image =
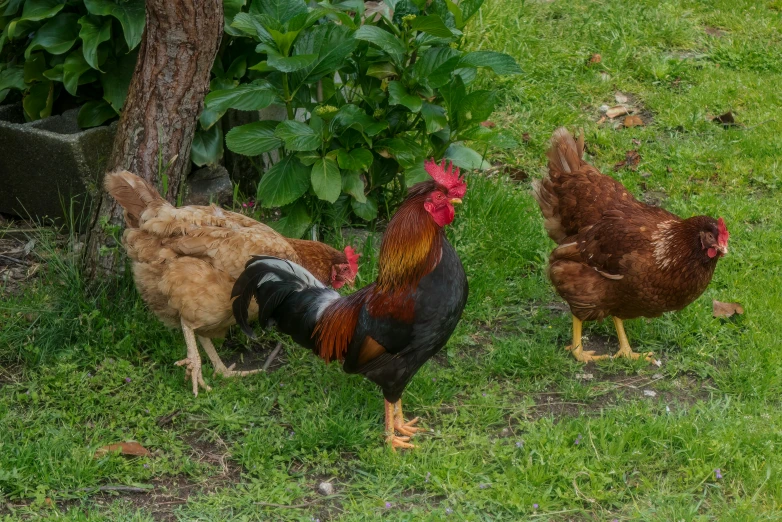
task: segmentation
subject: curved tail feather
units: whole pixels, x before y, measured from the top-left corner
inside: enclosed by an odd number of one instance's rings
[[[138,228],[141,215],[146,208],[152,203],[161,204],[168,204],[151,184],[138,176],[127,171],[118,171],[106,175],[104,183],[106,191],[124,208],[126,225],[131,228]]]
[[[259,310],[258,318],[261,325],[265,327],[271,318],[275,321],[279,330],[291,336],[297,343],[310,348],[315,347],[312,335],[318,320],[326,308],[341,296],[336,292],[327,288],[305,269],[296,263],[270,256],[254,256],[246,265],[244,270],[234,285],[232,292],[234,318],[248,336],[255,337],[249,322],[248,308],[253,297],[258,304]]]

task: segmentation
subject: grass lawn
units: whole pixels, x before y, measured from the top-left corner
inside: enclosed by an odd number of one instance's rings
[[[519,60],[524,76],[498,79],[503,99],[493,121],[515,134],[521,147],[492,158],[515,166],[514,177],[471,175],[468,194],[449,233],[469,274],[471,295],[463,319],[445,350],[418,373],[405,394],[406,414],[423,418],[418,450],[393,455],[382,443],[382,394],[361,376],[349,376],[287,342],[272,372],[233,381],[207,377],[214,389],[194,399],[174,362],[186,353],[182,334],[167,330],[150,315],[127,282],[116,297],[85,298],[72,265],[53,257],[27,294],[0,302],[0,519],[80,520],[422,520],[733,521],[782,519],[782,362],[779,326],[782,322],[782,113],[782,4],[779,0],[563,1],[489,0],[469,30],[470,47],[506,51]],[[635,195],[655,200],[678,214],[724,216],[731,233],[730,254],[720,262],[709,290],[686,310],[657,319],[628,321],[628,334],[636,351],[655,350],[663,366],[620,360],[583,367],[563,349],[570,339],[570,317],[544,277],[545,262],[552,247],[530,193],[529,180],[542,175],[548,137],[560,125],[585,129],[590,162],[619,178]],[[616,129],[611,121],[599,123],[601,105],[614,105],[616,92],[627,95],[647,125]],[[150,458],[92,457],[98,446],[134,439],[154,453]],[[586,325],[586,344],[614,351],[616,340],[611,322]],[[712,299],[742,303],[747,313],[729,320],[711,318]],[[742,125],[725,129],[708,118],[731,110]],[[152,488],[143,493],[95,491],[96,487],[116,485]],[[641,156],[637,169],[613,168],[633,149]],[[360,284],[374,279],[373,262],[365,257]],[[321,481],[331,481],[336,494],[325,498],[315,491]]]

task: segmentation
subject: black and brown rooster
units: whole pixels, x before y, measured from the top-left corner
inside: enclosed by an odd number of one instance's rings
[[[253,335],[248,322],[248,310],[254,296],[259,308],[259,320],[263,326],[273,319],[279,330],[289,335],[299,344],[310,349],[326,361],[340,360],[346,373],[360,373],[381,387],[385,398],[386,439],[392,448],[413,448],[408,439],[419,429],[414,426],[418,419],[404,421],[401,400],[403,390],[421,366],[447,343],[461,316],[468,296],[468,283],[460,260],[444,233],[443,227],[451,223],[455,214],[454,206],[466,194],[466,186],[457,169],[430,161],[424,166],[434,180],[415,184],[389,224],[381,245],[378,262],[379,274],[375,282],[346,297],[326,287],[296,263],[266,256],[253,257],[233,288],[233,309],[237,321],[248,335]]]

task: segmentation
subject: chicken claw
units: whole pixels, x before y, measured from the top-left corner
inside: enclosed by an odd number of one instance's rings
[[[582,345],[579,344],[575,350],[573,349],[572,345],[567,346],[565,349],[569,351],[573,354],[574,358],[580,362],[587,363],[593,362],[606,359],[610,357],[609,355],[594,355],[595,351],[584,351]]]
[[[420,419],[417,417],[409,421],[405,422],[402,410],[401,399],[394,404],[394,429],[403,435],[408,436],[413,436],[420,428],[414,426]]]
[[[206,384],[203,378],[200,356],[195,359],[187,358],[176,362],[175,366],[185,366],[185,376],[184,374],[185,381],[192,378],[193,388],[193,393],[197,398],[199,386],[207,391],[211,391],[211,387]]]
[[[642,353],[634,352],[631,347],[623,326],[623,321],[615,317],[613,319],[616,328],[620,346],[619,350],[612,358],[624,357],[636,360],[643,356],[646,361],[656,364],[659,362],[654,358],[654,353],[650,352]]]
[[[420,429],[411,426],[420,420],[416,418],[406,423],[405,424],[401,409],[401,399],[394,403],[385,400],[386,434],[386,441],[394,451],[398,448],[407,449],[412,449],[416,446],[408,442],[413,434]],[[395,431],[401,432],[402,436],[396,435]]]
[[[386,441],[391,447],[394,452],[397,448],[406,449],[413,449],[417,447],[413,444],[409,443],[410,437],[408,436],[398,436],[394,434],[387,436]]]
[[[230,367],[226,367],[217,353],[211,340],[208,338],[202,336],[198,336],[198,339],[211,361],[214,369],[213,375],[220,375],[225,378],[238,377],[242,377],[264,371],[260,369],[242,371],[234,371],[233,369],[237,363],[233,363]]]

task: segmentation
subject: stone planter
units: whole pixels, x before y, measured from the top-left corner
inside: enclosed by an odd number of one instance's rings
[[[89,217],[88,211],[112,148],[116,125],[106,126],[83,130],[77,126],[78,109],[37,121],[25,123],[21,105],[0,106],[0,212],[33,219],[53,221],[58,224],[64,223],[72,209],[77,216]]]

